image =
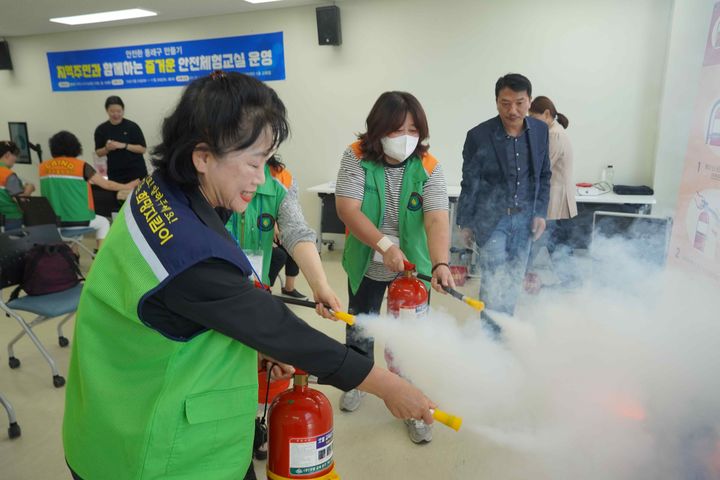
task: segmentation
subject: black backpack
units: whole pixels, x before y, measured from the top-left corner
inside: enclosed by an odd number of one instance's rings
[[[80,272],[77,260],[70,247],[63,243],[36,245],[25,254],[25,262],[22,280],[18,287],[12,292],[10,300],[17,298],[20,290],[24,290],[29,295],[43,295],[63,291],[74,287],[84,278]]]

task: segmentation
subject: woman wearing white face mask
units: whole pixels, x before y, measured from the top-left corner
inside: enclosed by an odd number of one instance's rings
[[[448,265],[449,239],[448,200],[444,176],[440,164],[428,151],[427,141],[429,134],[426,115],[417,99],[409,93],[394,91],[381,94],[367,117],[367,132],[359,135],[358,140],[347,148],[342,158],[336,185],[336,204],[338,215],[349,230],[343,257],[343,265],[348,275],[349,309],[354,314],[379,312],[386,288],[403,268],[403,259],[416,264],[419,272],[433,275],[432,288],[444,293],[441,285],[455,287]],[[346,330],[346,343],[373,358],[373,340],[359,337],[353,326]],[[410,439],[416,443],[426,443],[432,439],[431,427],[421,422],[407,421]],[[360,406],[361,392],[352,389],[341,397],[341,410],[354,411]]]

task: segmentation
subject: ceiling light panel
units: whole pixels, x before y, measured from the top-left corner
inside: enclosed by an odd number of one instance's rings
[[[128,9],[124,10],[95,13],[75,16],[51,18],[51,22],[59,23],[69,25],[80,25],[116,21],[154,16],[158,13],[142,9]]]

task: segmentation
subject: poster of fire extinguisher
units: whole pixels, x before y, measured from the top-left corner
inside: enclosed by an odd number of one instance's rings
[[[692,247],[696,254],[701,255],[708,260],[712,261],[716,260],[718,252],[718,239],[720,215],[717,209],[712,206],[718,202],[708,201],[707,197],[718,196],[719,191],[705,191],[696,193],[694,201],[689,204],[685,224],[688,236],[692,241]]]
[[[695,107],[678,199],[669,251],[669,263],[703,272],[720,281],[720,1],[714,7],[706,43],[697,101]]]

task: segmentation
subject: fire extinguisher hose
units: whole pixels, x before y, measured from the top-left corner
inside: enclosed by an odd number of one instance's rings
[[[315,309],[316,303],[310,301],[275,295],[272,296],[276,298],[284,302],[284,303],[302,306]],[[342,321],[350,325],[354,325],[355,321],[355,316],[346,312],[336,311],[332,310],[328,305],[325,305],[337,319]]]
[[[485,307],[484,303],[480,300],[467,296],[456,290],[450,287],[443,286],[443,289],[449,294],[455,298],[467,304],[472,307],[478,311],[482,311]],[[418,272],[417,277],[422,280],[430,282],[432,281],[432,277]]]

